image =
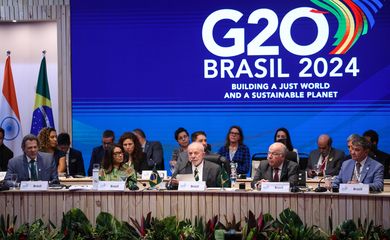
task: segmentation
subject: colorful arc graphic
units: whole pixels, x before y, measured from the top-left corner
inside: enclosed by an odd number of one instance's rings
[[[329,54],[345,54],[357,41],[361,35],[365,35],[368,31],[368,30],[373,28],[375,21],[373,14],[377,13],[379,9],[383,7],[383,4],[378,0],[310,0],[316,5],[326,10],[335,16],[338,23],[338,27],[334,37],[336,40],[332,45],[336,47]]]

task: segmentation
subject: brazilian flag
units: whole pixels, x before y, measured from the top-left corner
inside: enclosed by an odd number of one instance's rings
[[[156,186],[162,182],[162,180],[157,171],[156,164],[155,164],[152,172],[150,176],[149,183],[149,184],[151,188],[155,188]]]
[[[227,172],[226,172],[225,168],[221,166],[220,172],[218,176],[218,186],[221,187],[230,187],[231,184],[230,179]]]

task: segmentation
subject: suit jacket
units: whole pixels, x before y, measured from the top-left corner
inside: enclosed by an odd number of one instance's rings
[[[153,168],[154,166],[155,163],[156,165],[157,170],[164,170],[163,149],[161,143],[157,141],[146,141],[145,146],[143,151],[146,153],[146,157],[149,167]]]
[[[101,146],[95,147],[92,152],[89,166],[88,171],[88,176],[92,176],[92,172],[93,166],[94,164],[98,164],[101,165],[104,157],[104,153],[105,151],[102,145]]]
[[[13,158],[13,153],[6,145],[2,144],[1,146],[0,144],[0,171],[7,171],[7,167],[8,165],[9,159]]]
[[[79,151],[73,148],[70,148],[69,153],[69,175],[73,176],[76,175],[80,175],[85,176],[84,159],[83,161],[82,153]]]
[[[47,181],[58,180],[57,166],[54,159],[52,154],[47,153],[39,152],[37,158],[37,166],[38,180]],[[5,181],[10,179],[10,174],[18,174],[18,182],[23,181],[30,181],[29,172],[29,164],[27,158],[25,154],[18,156],[13,158],[9,160],[8,169],[5,177]]]
[[[220,173],[220,166],[214,163],[207,161],[203,160],[203,166],[202,181],[205,181],[207,187],[217,187],[218,185],[218,176]],[[172,175],[172,178],[176,178],[177,174],[191,174],[193,173],[192,168],[192,163],[188,161],[188,157],[186,162],[186,160],[178,161],[175,167],[175,169]]]
[[[372,150],[369,154],[370,157],[379,162],[384,166],[384,177],[385,179],[389,179],[390,177],[390,155],[378,149]]]
[[[283,165],[280,177],[280,182],[289,182],[292,186],[296,185],[296,184],[298,180],[298,173],[299,165],[295,162],[289,160],[285,160],[283,164]],[[269,165],[268,160],[262,160],[259,165],[255,172],[255,175],[252,182],[252,187],[254,187],[256,183],[262,179],[268,180],[269,181],[273,181],[273,170],[271,166]]]
[[[340,171],[341,165],[345,158],[345,154],[343,151],[333,148],[331,148],[329,155],[327,164],[325,172],[325,175],[335,176],[338,175],[339,171]],[[313,166],[317,165],[320,158],[321,152],[317,149],[312,151],[309,155],[307,168],[311,170],[311,169],[315,169],[314,168]]]
[[[384,169],[383,165],[369,157],[368,157],[361,171],[360,183],[369,184],[371,190],[382,191],[384,186],[384,182],[383,177]],[[339,173],[333,182],[333,187],[339,187],[339,183],[346,183],[352,179],[354,172],[355,164],[356,160],[350,159],[342,163],[341,169]]]

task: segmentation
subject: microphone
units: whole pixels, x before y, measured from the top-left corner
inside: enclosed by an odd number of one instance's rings
[[[320,186],[321,182],[326,178],[321,178],[318,183],[318,185],[316,189],[313,191],[318,192],[326,192],[327,190],[327,188],[323,187]]]
[[[167,182],[166,187],[169,190],[177,190],[178,188],[178,186],[174,186],[172,183],[172,180],[176,178],[175,176],[180,172],[184,170],[186,167],[191,165],[191,163],[192,162],[188,161],[187,162],[184,166],[179,169],[176,170],[175,168],[174,173],[173,171],[172,175],[169,181]]]

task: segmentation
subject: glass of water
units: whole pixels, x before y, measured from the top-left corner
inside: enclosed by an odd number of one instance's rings
[[[10,189],[15,190],[17,186],[17,181],[18,177],[17,174],[10,174],[10,180],[12,185]]]

